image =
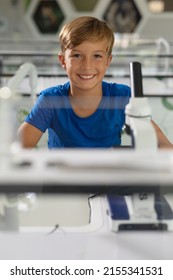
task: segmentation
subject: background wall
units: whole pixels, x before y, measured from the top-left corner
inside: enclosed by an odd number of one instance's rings
[[[17,38],[16,36],[23,38],[30,38],[49,37],[56,38],[57,34],[63,23],[77,16],[86,14],[98,17],[107,21],[115,32],[122,33],[138,33],[141,37],[150,38],[156,38],[159,36],[163,36],[169,40],[173,40],[173,36],[171,28],[172,24],[173,8],[172,0],[106,0],[108,1],[100,0],[89,0],[85,1],[75,0],[7,0],[5,1],[1,1],[0,6],[0,33],[4,36]],[[158,12],[150,8],[149,3],[152,1],[163,3],[162,11]]]

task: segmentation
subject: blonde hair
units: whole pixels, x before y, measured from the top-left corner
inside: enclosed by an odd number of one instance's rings
[[[112,50],[114,42],[114,35],[112,30],[107,26],[106,22],[100,20],[96,18],[89,16],[82,16],[75,19],[64,25],[59,35],[60,45],[62,53],[67,49],[71,49],[79,45],[85,41],[96,41],[107,40],[107,51],[109,55],[112,53]]]

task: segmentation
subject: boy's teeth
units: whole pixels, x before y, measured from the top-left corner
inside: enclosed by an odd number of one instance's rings
[[[81,78],[86,79],[90,79],[95,75],[86,75],[88,76],[84,75],[80,75]]]

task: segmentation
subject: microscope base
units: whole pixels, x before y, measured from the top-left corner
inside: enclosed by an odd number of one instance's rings
[[[135,194],[135,198],[134,200],[133,195],[129,196],[120,196],[112,194],[108,194],[110,195],[106,195],[108,206],[108,214],[109,224],[112,232],[125,231],[173,231],[173,213],[171,208],[169,204],[166,199],[162,196],[158,196],[153,194],[146,195],[145,202],[145,206],[141,198],[142,194]],[[153,206],[151,198],[153,196],[154,201]]]

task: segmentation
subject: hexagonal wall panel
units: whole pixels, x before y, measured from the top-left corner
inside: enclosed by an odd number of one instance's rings
[[[88,0],[86,1],[78,0],[27,0],[27,9],[25,5],[26,14],[25,15],[25,20],[27,24],[32,33],[36,37],[47,37],[55,39],[65,22],[67,22],[77,17],[85,15],[94,16],[103,19],[102,15],[105,11],[111,0]],[[46,20],[43,20],[42,11],[42,7],[48,2],[52,2],[52,1],[56,3],[56,7],[60,7],[55,9],[60,12],[60,20],[55,27],[51,27],[45,26],[43,28],[44,23],[46,23]],[[56,26],[58,28],[56,31]],[[49,29],[50,27],[50,31],[48,31]],[[40,18],[41,15],[41,20]]]
[[[121,33],[137,33],[143,37],[154,38],[160,36],[171,38],[172,34],[167,26],[172,26],[172,13],[163,13],[159,15],[153,15],[149,10],[147,6],[147,0],[85,0],[87,1],[80,0],[54,0],[56,6],[55,10],[57,10],[60,14],[59,16],[55,15],[57,21],[55,25],[55,30],[52,26],[50,33],[47,26],[43,28],[40,24],[38,18],[41,13],[40,3],[44,0],[27,0],[27,8],[25,16],[25,20],[27,21],[27,25],[32,33],[36,37],[47,37],[57,39],[57,35],[61,29],[64,23],[79,16],[86,15],[94,16],[98,18],[106,20],[114,32]],[[47,0],[47,2],[52,2],[52,0]]]
[[[141,15],[134,1],[135,0],[112,0],[108,6],[104,14],[103,13],[103,17],[107,22],[112,30],[117,33],[133,33],[135,30],[141,19]]]
[[[36,25],[42,34],[56,34],[58,31],[60,26],[64,19],[64,15],[57,1],[53,0],[43,0],[39,2],[37,7],[33,14],[33,19]]]
[[[25,18],[26,21],[28,26],[32,32],[34,36],[39,37],[45,37],[45,36],[53,39],[57,35],[66,20],[67,21],[69,18],[69,12],[71,9],[71,5],[69,5],[69,1],[65,0],[35,0],[31,0],[26,11]]]

